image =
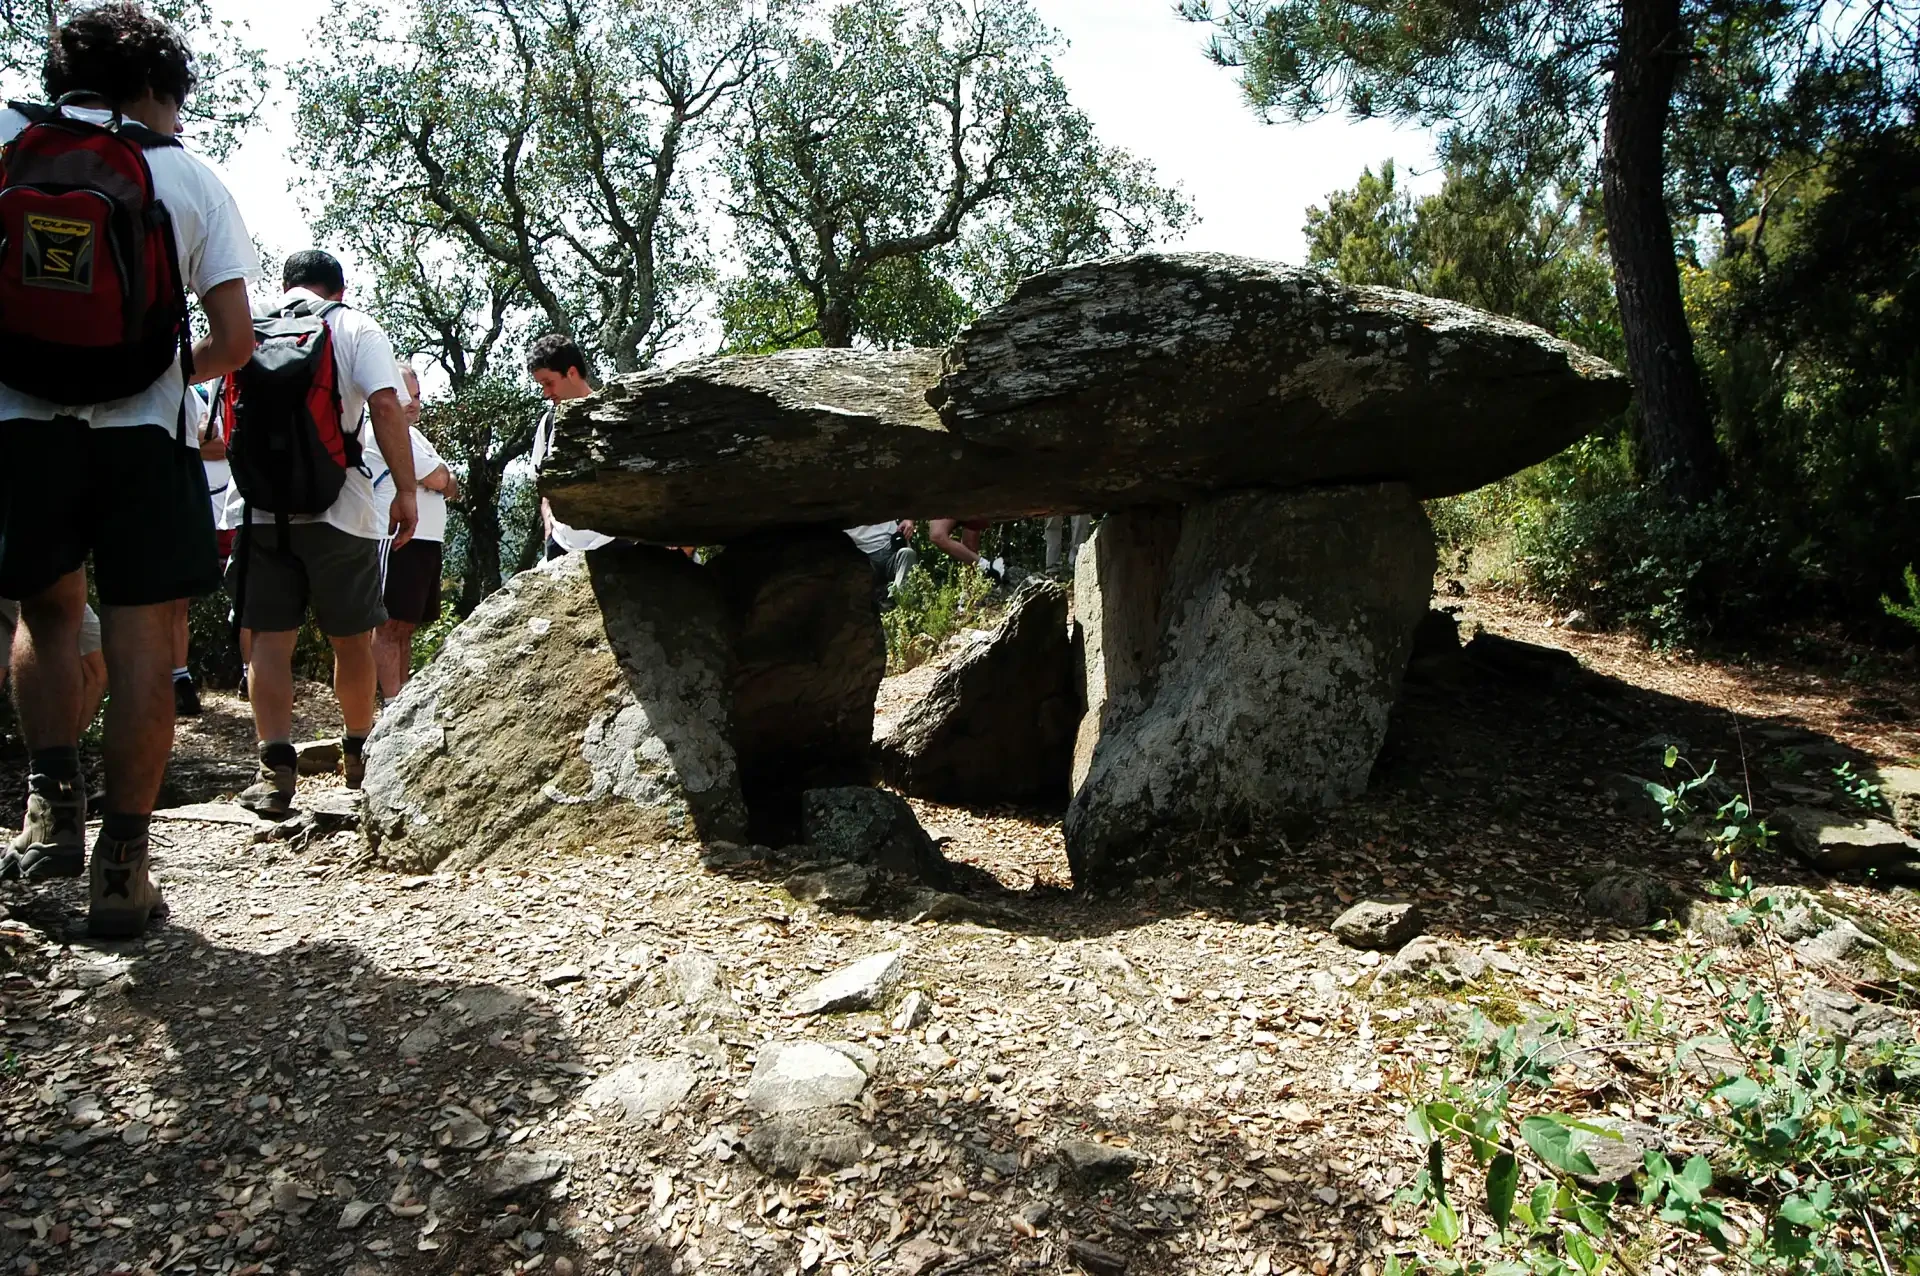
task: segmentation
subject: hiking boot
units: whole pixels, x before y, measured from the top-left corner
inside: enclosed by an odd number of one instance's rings
[[[194,717],[202,714],[202,708],[196,685],[191,677],[174,679],[173,686],[175,703],[176,717]]]
[[[366,767],[363,753],[343,753],[342,766],[345,787],[351,790],[362,789]]]
[[[243,808],[275,821],[286,818],[292,810],[296,787],[296,769],[291,766],[272,767],[263,762],[259,768],[257,782],[240,793],[235,801]]]
[[[0,860],[0,880],[42,880],[56,878],[78,878],[85,870],[86,795],[80,782],[52,781],[42,776],[31,777],[25,825]]]
[[[95,841],[90,868],[88,930],[96,938],[134,938],[143,935],[152,921],[164,920],[169,913],[160,890],[149,876],[149,837],[126,840],[110,839],[103,831]]]

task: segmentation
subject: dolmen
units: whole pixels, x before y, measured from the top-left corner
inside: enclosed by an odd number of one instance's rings
[[[466,620],[383,719],[369,746],[369,837],[381,859],[417,870],[508,854],[619,850],[647,841],[795,838],[804,791],[886,778],[907,793],[958,801],[1067,799],[1066,838],[1076,884],[1095,884],[1197,829],[1246,829],[1363,792],[1430,595],[1436,552],[1421,500],[1465,492],[1548,458],[1625,408],[1629,383],[1613,367],[1537,328],[1468,307],[1259,261],[1209,254],[1136,254],[1035,275],[942,350],[812,350],[701,359],[623,377],[561,412],[539,487],[561,520],[641,542],[564,559],[519,576]],[[876,751],[869,744],[885,653],[865,559],[838,529],[907,515],[1007,519],[1060,512],[1102,514],[1070,587],[1023,589],[997,633],[960,659]],[[704,567],[658,545],[722,546]]]

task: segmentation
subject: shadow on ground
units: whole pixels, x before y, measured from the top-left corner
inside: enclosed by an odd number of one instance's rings
[[[49,1224],[0,1232],[0,1255],[38,1261],[41,1270],[258,1270],[254,1263],[314,1272],[386,1271],[389,1260],[410,1273],[498,1270],[540,1246],[558,1253],[566,1241],[546,1220],[566,1207],[568,1164],[541,1151],[542,1112],[585,1071],[551,1011],[523,994],[489,984],[386,976],[350,942],[294,943],[267,954],[230,948],[183,926],[159,926],[142,944],[93,947],[78,938],[81,902],[73,892],[42,890],[13,914],[83,956],[72,983],[12,1046],[34,1058],[43,1122],[17,1130],[8,1179],[9,1213]]]
[[[1128,876],[1069,892],[1042,885],[1017,892],[1001,885],[1010,874],[989,847],[950,847],[974,872],[961,889],[986,906],[973,921],[1062,938],[1103,935],[1198,911],[1241,922],[1277,921],[1325,928],[1356,898],[1387,896],[1416,899],[1435,930],[1484,939],[1590,937],[1612,926],[1581,903],[1582,891],[1602,873],[1646,874],[1684,900],[1702,898],[1725,871],[1703,841],[1673,836],[1639,781],[1672,782],[1712,768],[1761,813],[1814,798],[1845,810],[1848,802],[1837,767],[1870,771],[1873,758],[1799,722],[1745,715],[1582,668],[1564,654],[1559,660],[1496,667],[1459,657],[1426,665],[1410,676],[1366,795],[1336,810],[1275,827],[1209,831],[1166,844]],[[1759,884],[1821,885],[1826,879],[1776,840],[1775,849],[1740,864]],[[964,813],[1055,826],[1055,848],[1060,810],[995,808]],[[1681,756],[1673,772],[1663,762],[1670,744]]]

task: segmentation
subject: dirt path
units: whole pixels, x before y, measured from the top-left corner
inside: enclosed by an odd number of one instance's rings
[[[293,846],[239,825],[169,823],[159,855],[174,920],[137,945],[96,945],[78,938],[84,898],[71,887],[8,893],[0,933],[0,1265],[19,1272],[666,1272],[821,1273],[1112,1270],[1146,1273],[1376,1273],[1411,1230],[1391,1199],[1418,1166],[1402,1117],[1416,1067],[1446,1061],[1464,1005],[1497,1016],[1556,1014],[1590,1034],[1635,992],[1683,1023],[1706,1012],[1677,962],[1698,940],[1615,928],[1581,906],[1579,889],[1594,872],[1630,866],[1696,895],[1715,869],[1705,855],[1616,810],[1606,777],[1650,762],[1653,735],[1685,737],[1697,761],[1732,750],[1738,714],[1794,716],[1893,758],[1920,747],[1901,722],[1847,727],[1860,702],[1910,707],[1914,689],[1902,671],[1840,695],[1816,673],[1668,665],[1615,640],[1563,636],[1607,680],[1569,691],[1478,679],[1411,690],[1369,797],[1311,827],[1210,845],[1175,870],[1116,894],[1069,895],[1057,814],[916,806],[949,853],[996,878],[992,924],[842,916],[795,903],[775,884],[706,872],[691,845],[457,875],[405,879],[364,867],[348,832]],[[832,1044],[863,1077],[845,1169],[793,1179],[759,1171],[754,1064],[782,1041]],[[1488,981],[1453,997],[1367,997],[1380,957],[1341,946],[1327,927],[1349,901],[1385,891],[1420,901],[1433,933],[1474,946],[1494,963]],[[857,958],[897,950],[930,1015],[913,1023],[897,1009],[804,1017],[782,1013],[792,994]],[[1567,1102],[1643,1118],[1656,1100],[1604,1057],[1565,1078]],[[1832,889],[1891,919],[1920,927],[1914,893],[1841,882]],[[1534,641],[1564,641],[1524,611],[1476,600],[1469,614]],[[1697,1251],[1660,1240],[1642,1258],[1646,1272],[1696,1270]],[[1104,1145],[1105,1174],[1068,1169],[1060,1148],[1074,1139]],[[1785,882],[1813,877],[1777,859],[1755,870]]]

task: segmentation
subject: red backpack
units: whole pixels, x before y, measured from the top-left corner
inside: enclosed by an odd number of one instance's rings
[[[331,332],[325,320],[343,303],[304,299],[254,319],[255,351],[249,362],[227,378],[221,398],[228,427],[228,454],[233,482],[250,509],[275,514],[283,526],[287,515],[320,515],[337,501],[350,468],[365,471],[361,440],[346,428]]]
[[[167,372],[177,356],[191,381],[191,328],[171,217],[156,192],[145,151],[180,143],[117,116],[107,126],[72,118],[62,112],[59,105],[12,104],[30,123],[0,154],[0,381],[19,392],[64,405],[99,403],[140,394]]]

